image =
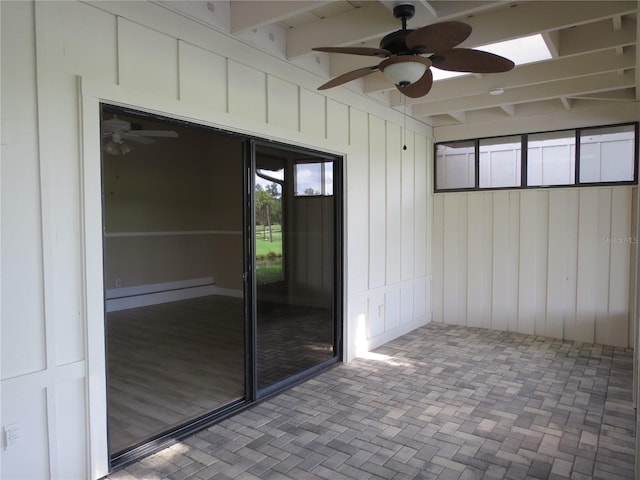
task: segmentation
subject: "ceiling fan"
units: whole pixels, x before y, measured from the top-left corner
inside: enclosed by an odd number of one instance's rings
[[[102,121],[102,135],[105,143],[104,150],[108,153],[114,155],[121,155],[131,152],[131,147],[124,140],[142,144],[151,144],[155,142],[155,138],[177,138],[179,134],[175,131],[165,130],[145,130],[140,126],[119,118],[114,114],[112,118]]]
[[[318,90],[328,89],[359,78],[379,70],[393,83],[402,94],[412,98],[416,98],[426,95],[430,90],[433,83],[432,66],[443,70],[474,73],[495,73],[509,71],[514,67],[514,63],[509,59],[485,51],[455,47],[467,39],[473,28],[464,22],[450,21],[432,24],[416,29],[407,29],[407,20],[415,15],[415,5],[408,3],[400,3],[393,8],[394,17],[402,20],[402,29],[391,33],[381,39],[380,48],[362,47],[324,47],[312,48],[316,51],[380,57],[384,59],[377,65],[357,69],[341,75],[320,86]]]

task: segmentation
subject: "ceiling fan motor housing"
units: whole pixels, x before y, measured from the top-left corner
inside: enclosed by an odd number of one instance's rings
[[[401,54],[410,54],[411,50],[407,47],[406,42],[406,36],[414,30],[404,30],[400,30],[391,33],[382,38],[380,42],[380,48],[386,50],[390,52],[394,55]]]

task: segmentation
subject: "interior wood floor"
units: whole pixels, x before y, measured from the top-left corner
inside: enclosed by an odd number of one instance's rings
[[[107,313],[107,343],[109,434],[111,455],[126,450],[161,433],[184,424],[245,396],[244,308],[242,299],[222,296],[209,296]],[[257,325],[257,372],[259,388],[263,388],[333,357],[333,323],[331,310],[287,305],[276,305],[261,302],[258,308]]]
[[[110,450],[112,454],[126,449],[157,434],[180,425],[244,396],[244,329],[243,304],[241,299],[218,296],[209,296],[107,313],[108,398]]]

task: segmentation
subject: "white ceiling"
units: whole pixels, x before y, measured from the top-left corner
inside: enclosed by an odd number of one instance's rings
[[[449,20],[460,20],[472,26],[473,32],[461,46],[471,48],[492,43],[541,33],[552,55],[552,59],[517,66],[510,72],[496,74],[468,75],[436,81],[428,95],[417,99],[406,99],[410,115],[433,127],[488,122],[498,117],[513,118],[589,108],[593,106],[639,101],[640,87],[636,74],[638,32],[636,24],[638,1],[579,1],[469,1],[419,0],[413,2],[417,14],[409,21],[408,28],[417,28],[429,24]],[[319,85],[330,78],[354,69],[378,64],[379,58],[313,52],[311,48],[321,46],[377,46],[381,37],[402,27],[400,21],[393,16],[392,9],[397,2],[382,0],[355,1],[236,0],[230,1],[162,1],[162,5],[190,16],[281,58],[321,74]],[[404,99],[379,71],[338,88],[349,88],[401,110]],[[488,93],[494,87],[504,88],[504,94],[495,96]]]

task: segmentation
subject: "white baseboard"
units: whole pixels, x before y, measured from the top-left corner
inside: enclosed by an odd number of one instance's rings
[[[220,288],[213,284],[213,277],[204,277],[204,278],[129,287],[110,289],[105,292],[106,306],[106,311],[109,312],[165,303],[199,297],[215,295],[243,298],[243,290]]]

